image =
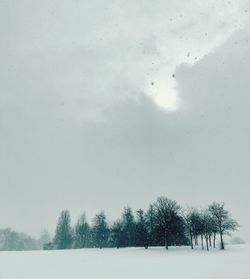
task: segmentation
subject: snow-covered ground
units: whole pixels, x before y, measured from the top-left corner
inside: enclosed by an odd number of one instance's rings
[[[164,248],[151,248],[147,250],[140,248],[110,249],[90,249],[59,251],[41,251],[19,252],[0,252],[0,279],[68,279],[86,278],[95,279],[134,279],[164,278],[207,279],[227,278],[250,279],[250,245],[236,245],[234,246],[227,246],[227,251],[214,250],[210,252],[202,251],[198,250],[192,251],[187,247],[175,248],[171,247],[169,251],[165,251]]]

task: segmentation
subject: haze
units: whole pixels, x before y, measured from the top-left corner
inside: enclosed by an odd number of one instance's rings
[[[215,201],[223,201],[241,225],[239,235],[249,242],[250,228],[248,213],[250,209],[249,197],[250,133],[249,125],[250,83],[249,76],[250,54],[249,1],[181,1],[142,0],[80,1],[44,0],[2,1],[0,3],[0,122],[0,228],[8,227],[37,236],[42,228],[47,228],[53,234],[59,212],[66,207],[71,211],[73,222],[85,210],[90,221],[96,212],[104,209],[110,220],[117,218],[125,205],[131,205],[134,209],[145,208],[158,196],[165,195],[178,201],[184,206],[189,204],[202,205]]]

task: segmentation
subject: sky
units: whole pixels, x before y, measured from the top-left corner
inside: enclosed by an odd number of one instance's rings
[[[90,1],[38,0],[0,0],[0,191],[0,227],[9,227],[36,236],[46,227],[52,235],[61,209],[70,209],[73,223],[82,212],[86,212],[89,221],[101,210],[105,210],[110,221],[117,218],[125,205],[144,209],[159,196],[165,195],[176,200],[182,205],[206,206],[213,201],[222,201],[241,225],[238,235],[250,242],[250,222],[247,214],[250,210],[250,178],[249,174],[250,156],[250,129],[248,124],[250,96],[249,66],[250,62],[250,2],[243,0],[232,1],[130,0]]]

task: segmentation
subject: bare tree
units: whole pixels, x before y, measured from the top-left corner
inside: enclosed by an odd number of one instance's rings
[[[184,219],[186,223],[186,227],[188,232],[191,249],[194,249],[194,242],[196,246],[197,244],[198,246],[198,236],[201,235],[201,243],[203,246],[203,236],[202,225],[203,227],[202,221],[201,212],[198,211],[198,209],[191,207],[187,209],[184,214]]]
[[[222,250],[226,249],[225,248],[223,237],[223,235],[228,234],[230,234],[231,231],[235,231],[239,226],[237,222],[233,219],[231,218],[229,213],[228,211],[224,209],[224,203],[216,203],[214,202],[213,204],[209,206],[209,210],[214,218],[214,219],[220,235],[221,247]]]
[[[204,236],[205,236],[206,246],[207,251],[209,251],[209,245],[211,248],[211,236],[213,232],[214,228],[214,219],[211,214],[209,210],[207,209],[202,212],[202,213]]]

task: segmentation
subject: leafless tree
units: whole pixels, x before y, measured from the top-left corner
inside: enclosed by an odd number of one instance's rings
[[[221,245],[221,249],[224,250],[225,248],[223,237],[223,235],[228,234],[230,234],[231,231],[235,231],[239,226],[237,222],[233,219],[231,218],[229,213],[228,211],[224,209],[224,203],[216,203],[214,202],[213,204],[209,206],[209,210],[213,217],[214,217],[215,223],[219,232],[220,236]]]

